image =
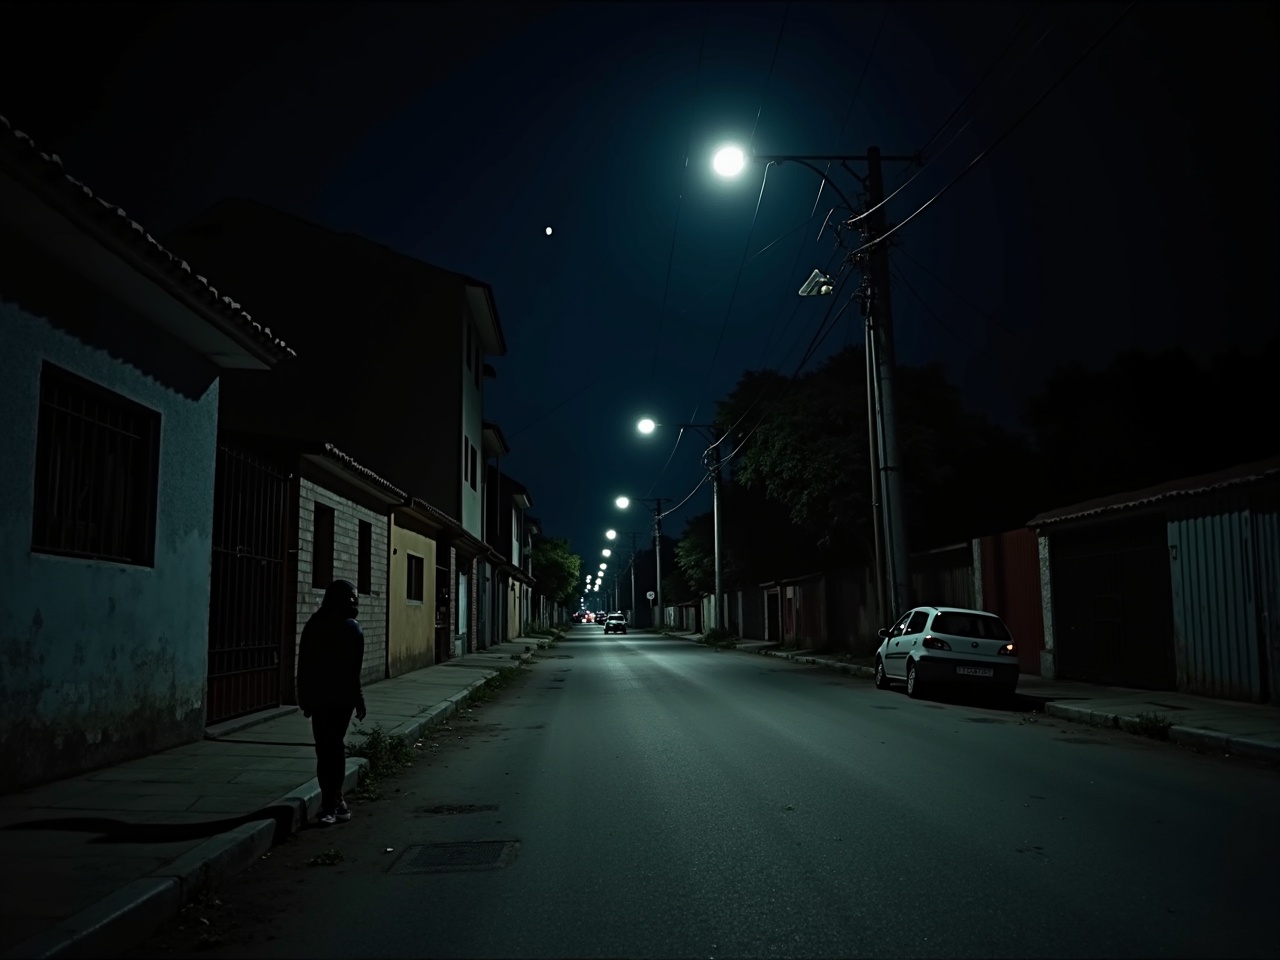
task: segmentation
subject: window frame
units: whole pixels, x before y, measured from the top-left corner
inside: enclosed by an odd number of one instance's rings
[[[368,596],[372,594],[372,537],[373,527],[372,523],[360,518],[357,523],[357,594]]]
[[[158,489],[162,413],[55,364],[43,360],[39,379],[30,541],[31,553],[154,568],[159,506]],[[85,545],[82,527],[102,528],[94,543]],[[52,533],[50,527],[70,524],[71,532]],[[69,497],[62,488],[81,487]],[[78,443],[71,438],[78,432]]]
[[[405,597],[406,603],[420,605],[425,602],[425,557],[406,550],[406,566]],[[416,565],[417,571],[416,585],[414,578],[414,571]]]
[[[311,586],[317,589],[326,589],[334,579],[336,528],[336,512],[335,508],[317,499],[313,503]]]

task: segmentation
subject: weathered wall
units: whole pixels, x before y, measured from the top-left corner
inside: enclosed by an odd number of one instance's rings
[[[66,278],[48,299],[57,317],[59,304],[75,307],[83,315],[51,323],[26,306],[43,298],[22,293],[23,307],[17,306],[0,262],[0,325],[5,341],[0,364],[0,542],[0,790],[16,789],[197,739],[203,734],[218,387],[211,367],[116,307],[94,310],[93,294]],[[31,543],[40,370],[44,359],[161,413],[154,565],[149,567],[32,554]]]
[[[388,642],[389,676],[395,676],[431,665],[435,662],[436,618],[435,604],[437,545],[433,540],[419,533],[394,524],[391,528],[391,574],[388,592]],[[423,599],[419,602],[407,599],[408,553],[423,557],[424,573]]]
[[[364,658],[361,679],[362,684],[385,679],[387,659],[388,518],[324,488],[303,476],[300,481],[298,531],[298,577],[295,649],[307,621],[323,602],[324,587],[312,587],[312,569],[314,542],[314,503],[319,502],[333,508],[335,533],[333,577],[358,583],[358,521],[363,520],[372,524],[371,594],[359,596],[359,620],[365,639]]]

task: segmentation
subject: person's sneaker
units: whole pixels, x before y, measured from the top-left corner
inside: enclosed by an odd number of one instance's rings
[[[337,809],[334,815],[337,822],[344,823],[350,821],[352,816],[351,810],[344,801]]]
[[[317,826],[322,827],[326,827],[334,825],[338,819],[336,811],[330,811],[322,810],[317,818]]]

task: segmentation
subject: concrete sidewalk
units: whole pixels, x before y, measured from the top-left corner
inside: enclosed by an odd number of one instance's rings
[[[1280,709],[1273,706],[1210,698],[1173,692],[1100,686],[1070,681],[1051,681],[1025,674],[1019,678],[1018,693],[1023,700],[1042,706],[1047,715],[1061,719],[1137,732],[1150,728],[1152,717],[1168,722],[1168,740],[1196,748],[1280,764]],[[875,671],[869,666],[843,662],[831,655],[804,651],[781,650],[777,645],[759,641],[739,641],[735,650],[785,658],[797,663],[813,665],[872,680]],[[700,634],[686,634],[682,638],[700,642]]]
[[[289,707],[211,728],[205,740],[78,776],[0,797],[0,828],[31,821],[70,818],[112,818],[133,824],[192,823],[263,813],[261,818],[208,838],[165,842],[115,842],[100,830],[0,829],[0,951],[6,957],[116,956],[136,945],[204,888],[244,869],[268,851],[275,839],[299,828],[317,814],[320,797],[309,721],[295,708]],[[360,742],[359,732],[379,724],[391,733],[414,739],[453,713],[469,694],[503,670],[529,661],[546,640],[521,639],[364,687],[368,717],[349,731],[348,744]],[[347,760],[346,789],[354,788],[366,760]]]

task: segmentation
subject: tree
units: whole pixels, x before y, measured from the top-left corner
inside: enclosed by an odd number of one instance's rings
[[[556,603],[576,608],[581,576],[581,557],[571,553],[567,539],[538,536],[533,541],[531,556],[533,574],[542,593]]]

